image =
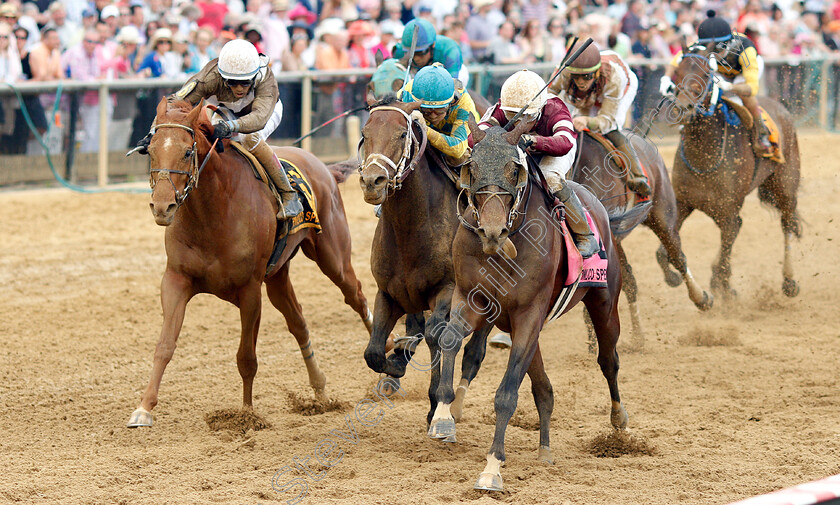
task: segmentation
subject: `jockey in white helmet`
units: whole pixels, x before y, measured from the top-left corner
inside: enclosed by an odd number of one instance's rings
[[[302,206],[290,184],[286,174],[270,146],[265,141],[280,124],[283,108],[279,98],[278,86],[273,74],[269,71],[267,58],[259,54],[254,45],[245,40],[238,39],[225,43],[218,58],[210,61],[177,92],[173,95],[175,99],[185,100],[195,105],[203,99],[218,108],[212,119],[214,126],[213,138],[230,138],[243,144],[257,159],[277,186],[280,194],[278,220],[290,219],[302,212]],[[147,147],[154,130],[154,123],[150,134],[138,143]]]

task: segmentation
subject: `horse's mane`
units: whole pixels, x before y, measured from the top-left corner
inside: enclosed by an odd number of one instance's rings
[[[188,114],[196,107],[186,100],[176,100],[172,101],[168,101],[166,116],[169,120],[173,120],[180,123],[184,123]],[[198,115],[195,125],[191,125],[195,130],[197,134],[199,133],[203,135],[205,139],[209,139],[213,132],[213,128],[206,114],[202,113]]]
[[[400,101],[397,96],[393,93],[388,93],[376,102],[368,107],[371,109],[376,107],[390,105]]]

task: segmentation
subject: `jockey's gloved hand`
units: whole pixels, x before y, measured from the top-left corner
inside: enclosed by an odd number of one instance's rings
[[[532,135],[528,134],[523,134],[520,138],[518,145],[524,152],[525,151],[536,143]]]
[[[143,155],[148,155],[148,148],[150,144],[152,137],[153,133],[150,131],[147,135],[139,140],[136,145],[137,150],[135,151]]]
[[[221,139],[230,138],[233,133],[232,129],[229,123],[225,121],[217,123],[214,127],[213,136],[214,139]]]
[[[670,77],[666,75],[663,75],[660,80],[660,86],[659,90],[661,95],[668,96],[673,93],[674,89],[675,89],[675,85]]]
[[[733,88],[734,84],[726,80],[721,78],[715,77],[717,87],[722,91],[729,91]]]
[[[417,123],[420,128],[426,133],[428,129],[428,126],[422,113],[418,110],[414,110],[410,115],[413,121]]]

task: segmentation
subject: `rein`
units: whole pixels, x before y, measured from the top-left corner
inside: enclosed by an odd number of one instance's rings
[[[369,114],[380,111],[396,111],[401,113],[407,121],[407,133],[401,152],[399,161],[395,163],[392,159],[379,152],[369,153],[359,165],[358,170],[360,174],[367,166],[376,166],[384,172],[388,181],[388,191],[395,191],[401,189],[402,184],[415,167],[425,150],[427,142],[427,137],[424,132],[419,141],[415,135],[411,115],[400,108],[392,106],[379,106],[371,109]],[[357,156],[359,160],[363,159],[364,138],[361,138],[357,147]],[[409,159],[409,153],[414,149],[414,156]],[[395,172],[392,178],[389,168]]]
[[[209,160],[214,149],[219,139],[215,139],[210,149],[199,167],[197,153],[197,145],[194,128],[175,123],[165,123],[155,126],[155,130],[162,128],[179,128],[185,130],[190,133],[193,139],[193,143],[190,152],[190,157],[192,166],[190,171],[175,170],[167,169],[150,169],[151,173],[159,172],[158,178],[150,183],[152,191],[160,180],[168,180],[172,186],[175,194],[176,208],[178,208],[182,205],[193,189],[197,188],[200,174],[203,169]],[[179,191],[170,177],[172,173],[188,176],[188,181],[183,191]]]

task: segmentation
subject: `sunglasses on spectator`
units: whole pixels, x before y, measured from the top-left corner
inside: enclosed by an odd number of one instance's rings
[[[18,40],[27,40],[28,38],[28,36],[26,35],[15,35],[15,38]]]
[[[97,44],[97,46],[100,42],[97,40],[85,39],[84,42],[92,44]]]
[[[230,87],[250,87],[252,84],[252,80],[240,80],[228,79],[224,82]]]

